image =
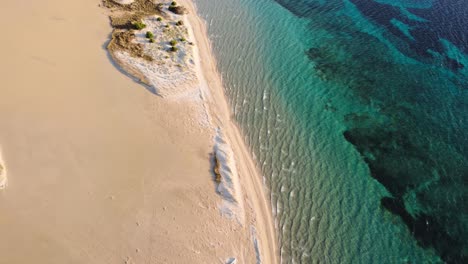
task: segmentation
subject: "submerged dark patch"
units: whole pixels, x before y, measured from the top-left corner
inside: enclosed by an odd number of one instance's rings
[[[384,207],[402,218],[420,244],[425,247],[433,247],[447,263],[464,263],[467,257],[466,252],[467,224],[465,218],[468,211],[468,205],[462,201],[467,197],[466,178],[468,174],[467,141],[463,131],[456,126],[448,124],[437,118],[446,119],[448,115],[456,113],[464,125],[468,124],[467,116],[450,108],[462,106],[458,104],[448,106],[450,112],[445,112],[447,105],[437,97],[431,95],[436,92],[449,97],[448,88],[451,84],[442,82],[442,77],[427,79],[435,73],[427,69],[412,67],[390,63],[384,56],[378,56],[383,48],[371,37],[364,34],[360,37],[373,44],[372,50],[351,44],[337,47],[330,43],[321,47],[311,48],[306,54],[314,62],[317,72],[322,79],[337,83],[350,90],[356,95],[362,105],[372,105],[381,110],[376,113],[349,113],[345,119],[348,129],[344,134],[345,139],[356,147],[368,165],[372,176],[388,189],[399,206],[383,202]],[[336,57],[332,53],[344,48],[349,55],[346,59]],[[365,49],[367,57],[358,59]],[[451,146],[462,146],[457,149]]]
[[[448,57],[447,52],[440,40],[445,39],[449,41],[459,48],[463,53],[468,53],[468,31],[466,28],[466,21],[468,18],[468,1],[436,0],[432,8],[418,9],[411,9],[410,12],[422,18],[425,21],[419,21],[413,20],[402,13],[400,8],[394,6],[366,0],[350,0],[360,11],[361,13],[372,21],[386,28],[393,36],[402,41],[406,42],[410,49],[420,56],[426,58],[433,58],[432,52],[436,52],[442,55],[445,59],[444,66],[452,70],[456,71],[463,68],[462,64],[454,59]],[[397,19],[410,27],[411,39],[406,35],[392,23],[392,19]],[[411,54],[397,45],[394,45],[403,53],[407,56],[420,60],[421,58],[416,57]]]
[[[319,12],[330,12],[338,10],[340,7],[332,4],[324,3],[320,3],[313,1],[306,1],[286,0],[274,0],[288,10],[296,16],[301,17],[311,17],[311,13],[312,14]]]
[[[465,263],[467,258],[466,251],[467,224],[465,218],[468,211],[468,206],[463,201],[467,196],[466,178],[468,174],[467,140],[462,129],[437,118],[445,120],[447,116],[456,113],[464,125],[468,124],[467,115],[450,108],[461,105],[447,105],[432,94],[436,92],[441,96],[450,96],[447,90],[452,84],[442,82],[443,76],[430,76],[436,73],[425,69],[390,63],[382,56],[377,56],[382,49],[376,40],[364,34],[360,37],[373,44],[373,50],[366,49],[367,57],[356,60],[364,49],[357,44],[337,47],[330,43],[321,47],[311,48],[307,53],[308,57],[314,61],[317,72],[325,80],[335,82],[352,91],[357,97],[361,105],[372,105],[381,110],[376,113],[350,113],[344,118],[349,129],[344,133],[344,138],[356,147],[368,165],[372,176],[388,189],[394,197],[394,204],[383,202],[385,208],[400,216],[422,246],[433,247],[447,263]],[[344,48],[350,55],[345,59],[337,57],[332,53]],[[463,146],[458,149],[451,146]]]

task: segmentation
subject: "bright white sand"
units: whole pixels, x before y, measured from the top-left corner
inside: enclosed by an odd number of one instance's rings
[[[2,158],[1,153],[0,154],[0,190],[6,188],[7,184],[7,174],[5,164]]]
[[[103,47],[111,30],[106,16],[96,0],[71,1],[53,0],[5,1],[0,12],[0,23],[9,24],[15,20],[15,27],[5,27],[4,34],[10,39],[1,43],[2,98],[0,105],[0,144],[5,165],[8,169],[8,187],[0,192],[1,263],[220,263],[235,259],[240,263],[254,263],[256,256],[254,244],[258,245],[263,263],[276,263],[277,257],[273,221],[258,172],[229,113],[208,41],[204,24],[194,13],[191,4],[186,1],[177,1],[188,6],[196,44],[194,60],[204,57],[203,64],[195,66],[197,85],[169,98],[162,98],[154,95],[113,67]],[[232,175],[237,181],[230,190],[239,202],[235,208],[242,218],[229,218],[219,212],[226,199],[216,193],[209,157],[214,148],[216,132],[212,127],[219,127],[223,134],[223,152],[236,157],[226,162],[237,172]]]
[[[124,4],[125,5],[130,4],[134,2],[134,0],[112,0],[115,2],[120,4]]]

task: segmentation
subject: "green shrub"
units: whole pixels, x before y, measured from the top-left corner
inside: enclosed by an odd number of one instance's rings
[[[176,25],[179,26],[183,25],[183,21],[180,20],[176,22]]]
[[[177,4],[174,0],[172,3],[171,1],[171,6],[176,6]]]
[[[162,19],[163,18],[159,17],[158,16],[157,21],[162,21]]]
[[[178,51],[178,48],[174,46],[173,45],[170,49],[171,52],[175,52]]]
[[[149,41],[150,43],[154,43],[156,41],[152,38],[150,38]]]
[[[132,24],[134,28],[135,29],[140,30],[145,28],[146,26],[147,25],[140,21],[135,21],[133,22],[132,23]]]
[[[173,48],[177,43],[177,41],[175,40],[171,40],[170,43],[170,44]]]
[[[185,42],[187,40],[183,37],[181,38],[180,39],[181,42]]]
[[[155,38],[154,37],[154,34],[152,32],[148,31],[147,33],[146,31],[146,38],[151,39]]]

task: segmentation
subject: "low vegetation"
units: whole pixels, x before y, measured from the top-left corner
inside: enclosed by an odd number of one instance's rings
[[[147,33],[146,31],[146,38],[151,39],[155,38],[154,37],[154,34],[152,32],[148,31]]]
[[[114,31],[112,35],[112,39],[108,45],[108,49],[112,52],[116,50],[124,50],[136,57],[142,58],[148,61],[153,61],[152,57],[149,56],[144,53],[144,49],[142,45],[135,43],[132,41],[135,37],[135,34],[131,31]]]
[[[148,61],[154,61],[152,53],[147,50],[142,42],[138,41],[134,41],[137,35],[142,35],[137,33],[138,30],[143,33],[146,39],[145,43],[158,43],[158,45],[152,45],[151,51],[155,53],[154,47],[160,50],[164,50],[170,52],[162,58],[168,58],[172,56],[169,53],[177,52],[185,45],[190,45],[185,36],[186,32],[183,20],[178,20],[166,19],[164,15],[166,4],[156,3],[161,1],[147,0],[136,0],[130,5],[123,5],[117,4],[112,0],[102,0],[105,6],[112,11],[110,16],[111,24],[114,29],[112,34],[112,38],[107,48],[112,54],[117,51],[123,51],[128,52],[131,56],[141,58]],[[186,9],[174,1],[169,4],[169,11],[179,15],[186,13]],[[145,19],[152,18],[159,22],[154,25],[145,24]],[[156,26],[163,32],[162,35],[156,35],[151,27]]]
[[[134,29],[139,30],[144,29],[146,26],[147,25],[140,21],[135,21],[131,23],[133,24],[132,25]]]

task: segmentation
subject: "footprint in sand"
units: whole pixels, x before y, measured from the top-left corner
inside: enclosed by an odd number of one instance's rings
[[[6,170],[0,157],[0,189],[4,189],[6,187],[7,183]]]

